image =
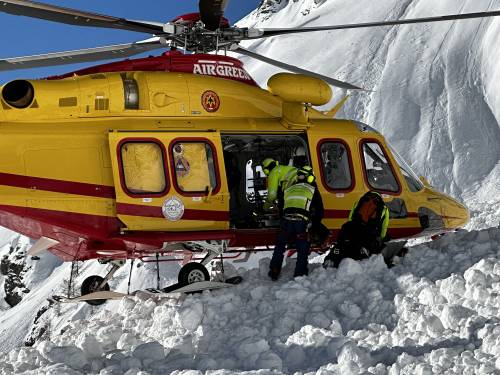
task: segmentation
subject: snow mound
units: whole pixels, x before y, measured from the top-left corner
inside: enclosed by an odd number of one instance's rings
[[[322,257],[313,258],[311,276],[291,279],[295,261],[290,258],[279,281],[274,283],[261,274],[269,259],[262,259],[261,267],[245,272],[243,284],[228,289],[159,300],[127,297],[117,302],[108,302],[104,309],[88,318],[70,320],[49,335],[48,339],[30,348],[18,348],[0,356],[0,373],[53,373],[139,374],[185,373],[179,369],[191,369],[193,374],[215,371],[219,374],[247,371],[265,373],[317,372],[321,374],[390,373],[440,373],[448,369],[453,373],[492,373],[500,370],[500,317],[500,228],[448,234],[433,242],[414,246],[395,268],[387,269],[380,255],[361,262],[345,259],[338,269],[324,270],[320,265]],[[62,314],[52,309],[47,314]]]

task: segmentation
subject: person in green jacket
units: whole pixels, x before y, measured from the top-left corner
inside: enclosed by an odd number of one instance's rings
[[[297,167],[280,165],[278,161],[272,158],[266,158],[262,163],[262,170],[267,177],[268,193],[264,206],[264,210],[269,210],[271,206],[275,205],[276,201],[278,201],[278,205],[281,209],[283,196],[283,184],[291,180],[296,175]]]
[[[347,258],[351,258],[357,260],[367,258],[373,254],[379,254],[385,246],[387,239],[387,230],[389,223],[389,210],[385,204],[380,194],[374,191],[369,191],[362,196],[354,205],[350,213],[348,221],[341,226],[336,245],[327,256],[323,264],[324,267],[338,267],[342,259]]]

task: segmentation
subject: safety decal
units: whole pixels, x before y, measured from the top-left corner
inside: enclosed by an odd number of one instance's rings
[[[202,105],[205,110],[210,113],[215,112],[219,109],[220,105],[220,100],[219,96],[213,91],[209,90],[207,91],[206,91],[202,94],[201,99]]]
[[[175,168],[177,177],[184,177],[188,175],[190,170],[190,165],[188,161],[183,157],[180,157],[175,160]]]
[[[181,219],[184,213],[184,204],[177,196],[173,196],[164,201],[162,208],[162,212],[165,218],[170,221],[177,221]]]

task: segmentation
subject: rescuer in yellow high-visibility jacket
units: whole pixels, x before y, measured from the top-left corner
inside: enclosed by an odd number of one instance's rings
[[[264,204],[264,209],[267,210],[274,205],[276,200],[281,201],[282,199],[283,189],[282,185],[289,179],[291,179],[295,174],[297,167],[280,165],[279,162],[272,158],[266,158],[262,163],[262,169],[267,178],[268,195]],[[280,202],[278,202],[278,206],[280,206]]]
[[[310,246],[308,235],[308,229],[311,223],[311,208],[316,193],[315,178],[312,172],[312,168],[306,166],[299,169],[294,173],[293,180],[287,182],[284,192],[284,209],[279,232],[270,265],[269,275],[273,280],[277,280],[281,271],[284,254],[287,243],[293,239],[295,242],[297,253],[297,260],[294,275],[295,277],[308,275],[308,258]]]

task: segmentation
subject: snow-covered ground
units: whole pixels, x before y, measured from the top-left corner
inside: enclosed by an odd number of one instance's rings
[[[267,276],[268,259],[261,259],[258,265],[240,270],[245,281],[234,288],[156,301],[141,295],[99,306],[60,304],[49,305],[45,298],[63,293],[71,267],[45,252],[40,260],[22,259],[29,240],[7,231],[0,231],[0,255],[3,264],[25,264],[23,271],[11,275],[12,290],[22,296],[22,301],[12,309],[3,301],[6,276],[0,276],[0,374],[148,374],[189,373],[232,374],[244,371],[255,373],[381,374],[500,373],[500,131],[498,121],[500,114],[498,47],[500,20],[475,20],[449,23],[318,33],[256,41],[245,45],[262,54],[371,89],[371,93],[353,93],[339,117],[358,119],[377,127],[418,172],[426,176],[432,184],[466,202],[473,217],[466,230],[448,234],[435,241],[415,244],[400,264],[388,270],[380,256],[360,262],[345,260],[337,271],[320,268],[322,257],[313,258],[310,277],[292,280],[293,260],[289,261],[279,282],[271,282]],[[261,8],[240,22],[242,26],[283,27],[335,24],[500,9],[500,0],[386,0],[376,3],[368,0],[264,0]],[[135,263],[132,290],[156,286],[155,264]],[[263,85],[276,68],[242,57],[253,76]],[[105,274],[105,266],[89,261],[81,266],[76,285],[91,274]],[[179,265],[160,265],[161,286],[175,282]],[[122,268],[111,285],[113,290],[127,292],[128,267]],[[334,102],[346,93],[336,88]]]
[[[378,374],[499,373],[500,367],[500,228],[448,234],[433,242],[414,246],[398,266],[388,269],[380,255],[361,262],[344,260],[338,270],[332,269],[324,270],[319,263],[323,257],[313,258],[313,269],[309,277],[291,279],[295,261],[290,260],[279,282],[272,282],[267,277],[268,259],[262,259],[259,268],[244,272],[245,282],[230,289],[160,300],[132,297],[97,308],[69,305],[53,306],[40,317],[47,323],[47,331],[33,347],[21,347],[0,355],[0,373],[67,374],[91,373],[102,374],[145,374],[196,373],[230,374],[241,371],[287,373],[350,374],[367,373]],[[28,300],[21,303],[30,306]]]

